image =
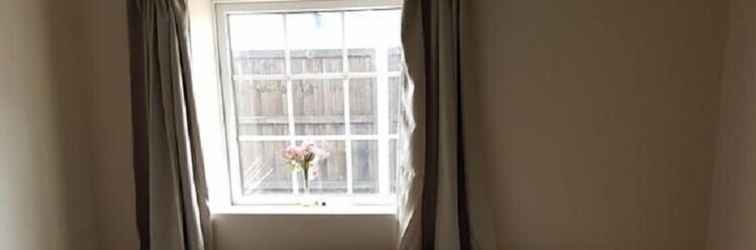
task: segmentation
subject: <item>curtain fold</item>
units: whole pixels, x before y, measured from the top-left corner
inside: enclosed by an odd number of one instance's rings
[[[134,167],[136,191],[137,223],[142,250],[211,250],[210,214],[207,205],[208,198],[199,138],[195,104],[191,81],[189,54],[187,6],[185,0],[128,0],[130,49],[131,57],[132,112],[134,135]]]
[[[465,143],[470,138],[465,138],[465,126],[469,123],[467,111],[471,109],[469,101],[462,99],[475,87],[462,83],[461,56],[461,0],[404,0],[402,21],[402,40],[409,83],[405,86],[404,111],[403,138],[408,138],[409,155],[405,158],[398,184],[403,188],[399,198],[398,218],[400,223],[399,250],[429,250],[442,249],[446,250],[495,249],[492,225],[481,220],[489,219],[484,195],[469,195],[468,188],[475,187],[476,191],[480,191],[480,185],[470,185],[468,180],[483,181],[484,177],[470,170],[466,160]]]

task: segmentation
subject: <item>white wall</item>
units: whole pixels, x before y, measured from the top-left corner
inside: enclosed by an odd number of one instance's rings
[[[470,23],[466,27],[470,33],[472,65],[467,65],[472,84],[479,84],[481,130],[487,140],[482,142],[485,166],[496,186],[489,191],[495,196],[496,231],[500,249],[601,249],[624,250],[647,249],[692,250],[705,248],[711,174],[714,163],[719,99],[719,76],[726,1],[686,0],[595,1],[589,0],[557,1],[543,0],[478,0],[473,3]]]
[[[730,26],[724,66],[720,134],[717,167],[714,172],[714,185],[709,232],[710,232],[709,250],[727,250],[756,249],[756,159],[754,155],[756,149],[756,2],[744,0],[732,0],[730,10]]]
[[[98,249],[94,211],[93,188],[90,158],[91,149],[87,132],[88,124],[89,88],[86,68],[88,55],[80,52],[83,48],[78,39],[85,33],[79,28],[83,23],[80,1],[26,0],[26,1],[0,1],[0,83],[0,233],[0,241],[3,249],[36,250],[64,249],[75,250]]]

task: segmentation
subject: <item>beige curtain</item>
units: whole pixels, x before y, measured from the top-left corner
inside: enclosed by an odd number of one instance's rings
[[[466,141],[467,111],[474,108],[465,97],[476,86],[462,82],[460,58],[462,54],[461,45],[461,0],[405,0],[403,11],[402,30],[402,39],[410,83],[405,88],[405,107],[404,138],[408,138],[408,147],[401,152],[411,152],[405,159],[398,182],[402,188],[399,197],[400,206],[398,216],[400,224],[399,249],[404,250],[441,250],[496,249],[487,197],[481,194],[481,186],[476,184],[484,179],[466,159]]]
[[[128,0],[131,55],[132,104],[134,135],[134,163],[138,227],[142,250],[210,250],[212,245],[206,189],[191,80],[187,26],[187,7],[184,0]]]

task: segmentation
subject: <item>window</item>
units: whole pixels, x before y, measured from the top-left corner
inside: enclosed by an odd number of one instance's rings
[[[217,6],[218,32],[229,167],[230,190],[233,205],[279,206],[296,205],[303,188],[302,178],[287,167],[280,153],[289,145],[312,142],[329,153],[319,162],[317,174],[310,182],[312,196],[325,207],[393,207],[395,188],[401,88],[405,82],[400,44],[400,8],[391,1],[309,1],[305,2],[259,3],[224,3]]]

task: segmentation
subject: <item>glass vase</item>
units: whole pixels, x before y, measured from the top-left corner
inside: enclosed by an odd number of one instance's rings
[[[309,207],[318,205],[315,199],[311,193],[311,185],[309,177],[310,177],[308,170],[301,170],[300,173],[299,178],[302,188],[298,198],[299,202],[299,205]]]

